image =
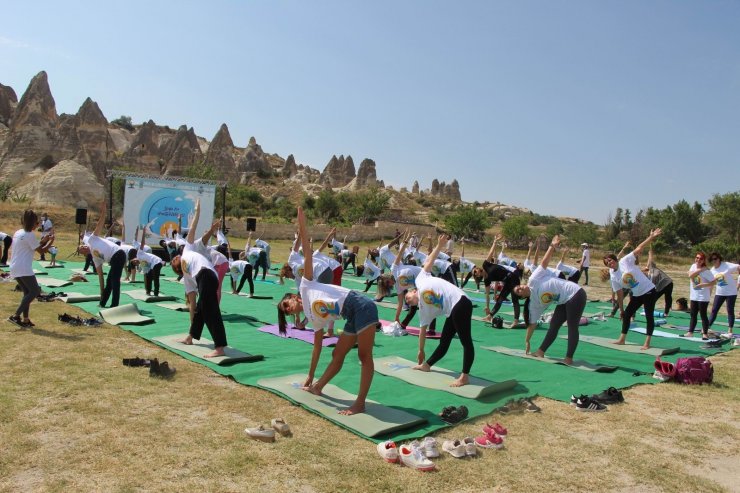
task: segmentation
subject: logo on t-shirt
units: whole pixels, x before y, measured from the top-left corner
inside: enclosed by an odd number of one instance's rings
[[[427,290],[422,293],[422,298],[423,302],[429,305],[442,309],[443,305],[443,295],[438,294],[431,290]]]
[[[403,289],[411,289],[415,288],[415,276],[411,275],[400,275],[398,279],[399,286]]]
[[[691,278],[692,286],[693,289],[696,290],[700,290],[703,288],[698,287],[698,284],[700,284],[701,280],[700,276],[698,275]]]
[[[545,292],[540,296],[540,300],[542,304],[548,304],[553,302],[558,303],[560,299],[560,295],[559,293],[555,293]]]
[[[720,273],[715,276],[715,280],[717,281],[717,285],[721,287],[726,287],[729,285],[728,284],[723,273]]]
[[[339,318],[340,312],[339,304],[335,302],[327,302],[323,300],[317,300],[312,303],[312,312],[317,316],[321,318]]]
[[[191,268],[191,267],[186,260],[181,258],[180,265],[181,269],[183,273],[190,274]]]
[[[639,284],[631,273],[625,273],[622,278],[622,284],[632,289],[636,288]]]
[[[92,252],[92,256],[96,258],[103,259],[104,259],[104,255],[98,250],[97,249],[93,249]]]

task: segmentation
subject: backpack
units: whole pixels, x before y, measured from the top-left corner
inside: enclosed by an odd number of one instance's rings
[[[491,321],[493,328],[495,328],[499,329],[503,328],[503,318],[499,316],[494,316]]]
[[[712,383],[713,379],[713,367],[712,362],[700,356],[698,357],[678,358],[675,364],[675,380],[680,383],[689,384],[695,384]]]

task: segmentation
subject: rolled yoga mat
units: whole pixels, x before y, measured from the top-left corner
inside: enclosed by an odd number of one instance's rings
[[[56,288],[62,287],[69,286],[73,284],[73,282],[66,280],[61,280],[49,277],[37,278],[38,284],[45,287]]]
[[[372,437],[386,434],[425,423],[426,419],[395,408],[387,407],[374,401],[367,400],[365,412],[348,416],[339,414],[339,411],[348,407],[355,401],[356,395],[349,393],[334,385],[328,384],[323,388],[321,397],[301,389],[306,377],[305,373],[281,377],[261,379],[256,383],[261,387],[273,390],[283,395],[288,399],[301,405],[305,408],[318,414],[339,425],[357,432],[368,437]]]
[[[461,387],[450,387],[451,383],[459,376],[459,372],[454,372],[435,366],[428,372],[411,369],[417,364],[409,360],[395,356],[389,356],[380,358],[374,358],[375,371],[388,376],[395,377],[417,386],[448,392],[465,398],[476,399],[494,393],[510,389],[517,385],[517,381],[513,379],[500,382],[494,382],[470,376],[470,383]]]
[[[81,293],[73,292],[67,292],[66,295],[59,298],[66,303],[75,303],[93,301],[100,301],[100,294],[94,294],[90,295]]]
[[[107,322],[113,325],[143,325],[155,322],[155,319],[141,315],[136,304],[127,304],[105,309],[101,309],[99,312],[100,316]]]
[[[541,358],[527,355],[525,351],[520,349],[513,349],[500,346],[488,347],[481,346],[481,348],[487,350],[509,355],[547,363],[564,365],[575,369],[603,373],[615,371],[618,367],[616,366],[609,366],[594,364],[581,360],[574,360],[572,364],[568,365],[560,358],[551,357],[546,355]]]
[[[156,303],[156,307],[157,306],[167,309],[184,312],[188,312],[189,308],[187,304],[183,303],[175,302],[163,302],[161,303]]]
[[[208,358],[203,357],[214,349],[214,343],[208,339],[203,337],[199,340],[194,340],[192,345],[188,345],[178,342],[188,336],[186,333],[172,335],[152,338],[151,340],[173,350],[183,352],[212,363],[220,365],[233,364],[231,363],[258,361],[264,359],[263,355],[253,355],[228,346],[224,348],[225,355]]]

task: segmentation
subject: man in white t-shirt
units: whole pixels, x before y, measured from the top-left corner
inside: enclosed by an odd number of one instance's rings
[[[589,275],[588,273],[590,265],[590,254],[589,245],[586,243],[582,243],[581,246],[583,250],[582,253],[582,257],[580,261],[579,260],[580,266],[580,272],[584,275],[585,279],[584,285],[589,285]]]
[[[41,216],[41,221],[38,229],[41,233],[41,237],[40,241],[46,237],[52,234],[53,230],[53,225],[52,221],[48,217],[48,215],[45,211]],[[45,261],[45,252],[41,252],[40,257],[40,261]]]

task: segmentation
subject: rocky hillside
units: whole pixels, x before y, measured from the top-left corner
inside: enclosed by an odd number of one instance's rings
[[[315,194],[325,189],[355,190],[370,186],[386,187],[382,181],[377,178],[375,161],[364,158],[357,169],[352,156],[332,155],[322,172],[297,162],[291,153],[286,158],[265,152],[252,136],[245,148],[235,146],[227,125],[223,124],[210,141],[196,134],[193,128],[182,124],[177,130],[151,121],[128,128],[109,122],[96,103],[89,98],[84,101],[75,115],[58,114],[46,73],[42,71],[34,77],[19,101],[14,89],[0,84],[0,183],[10,184],[13,194],[27,196],[35,206],[75,204],[82,199],[90,203],[97,203],[104,195],[107,174],[112,169],[123,169],[159,176],[181,176],[192,165],[206,165],[212,167],[219,176],[231,183],[251,184],[269,194],[280,193],[281,189]],[[418,182],[414,182],[410,195],[433,197],[447,203],[461,201],[459,185],[455,179],[449,184],[433,179],[430,189],[421,190]]]

